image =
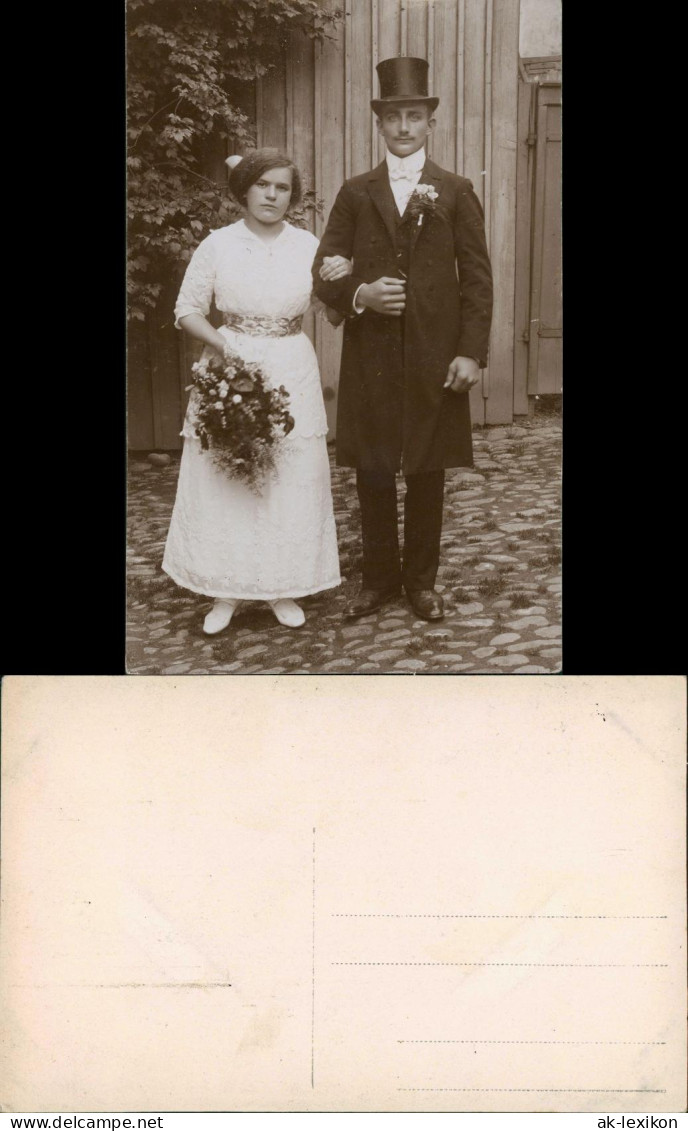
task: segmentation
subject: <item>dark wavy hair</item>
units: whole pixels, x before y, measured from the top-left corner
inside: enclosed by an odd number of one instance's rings
[[[239,163],[231,171],[229,178],[229,190],[240,205],[246,207],[246,195],[250,187],[258,181],[265,172],[275,168],[289,168],[292,172],[292,187],[289,207],[300,205],[302,198],[302,187],[299,169],[291,159],[275,148],[261,148],[247,152]]]

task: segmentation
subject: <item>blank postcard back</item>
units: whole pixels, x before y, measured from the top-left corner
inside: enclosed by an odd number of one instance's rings
[[[4,1034],[3,1111],[683,1111],[686,1097],[685,978],[685,682],[672,677],[245,677],[10,677],[3,686],[3,838],[2,997]]]

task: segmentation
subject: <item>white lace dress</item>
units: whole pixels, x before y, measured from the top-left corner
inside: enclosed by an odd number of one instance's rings
[[[305,333],[277,337],[255,336],[220,327],[231,349],[248,361],[258,362],[269,381],[287,388],[295,427],[282,443],[276,465],[259,494],[217,468],[209,453],[202,450],[194,426],[194,395],[192,391],[182,433],[184,442],[176,497],[162,567],[177,584],[200,594],[216,597],[262,600],[302,596],[335,587],[341,583],[326,442],[327,425],[316,355]],[[318,241],[311,233],[286,224],[276,241],[265,245],[242,221],[213,232],[199,245],[188,266],[175,308],[176,321],[192,312],[207,316],[213,295],[218,310],[243,315],[293,318],[308,311],[312,289],[311,268]]]

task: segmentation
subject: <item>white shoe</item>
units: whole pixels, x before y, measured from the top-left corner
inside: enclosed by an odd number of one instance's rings
[[[215,599],[213,607],[204,620],[203,630],[206,635],[213,635],[219,633],[229,625],[236,607],[239,603],[239,600],[229,599]]]
[[[268,602],[278,621],[285,626],[296,628],[302,626],[305,622],[305,615],[302,609],[291,599],[281,599]]]

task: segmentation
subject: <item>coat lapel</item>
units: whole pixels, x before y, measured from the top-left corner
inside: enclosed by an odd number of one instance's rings
[[[439,195],[441,191],[442,181],[442,170],[429,159],[427,159],[423,168],[420,179],[418,183],[432,185]],[[410,247],[411,255],[423,228],[428,224],[429,216],[424,216],[422,224],[419,226],[416,220],[413,224]]]
[[[386,161],[384,161],[370,173],[368,181],[368,191],[384,222],[393,245],[395,247],[396,215],[394,197],[390,187]]]

